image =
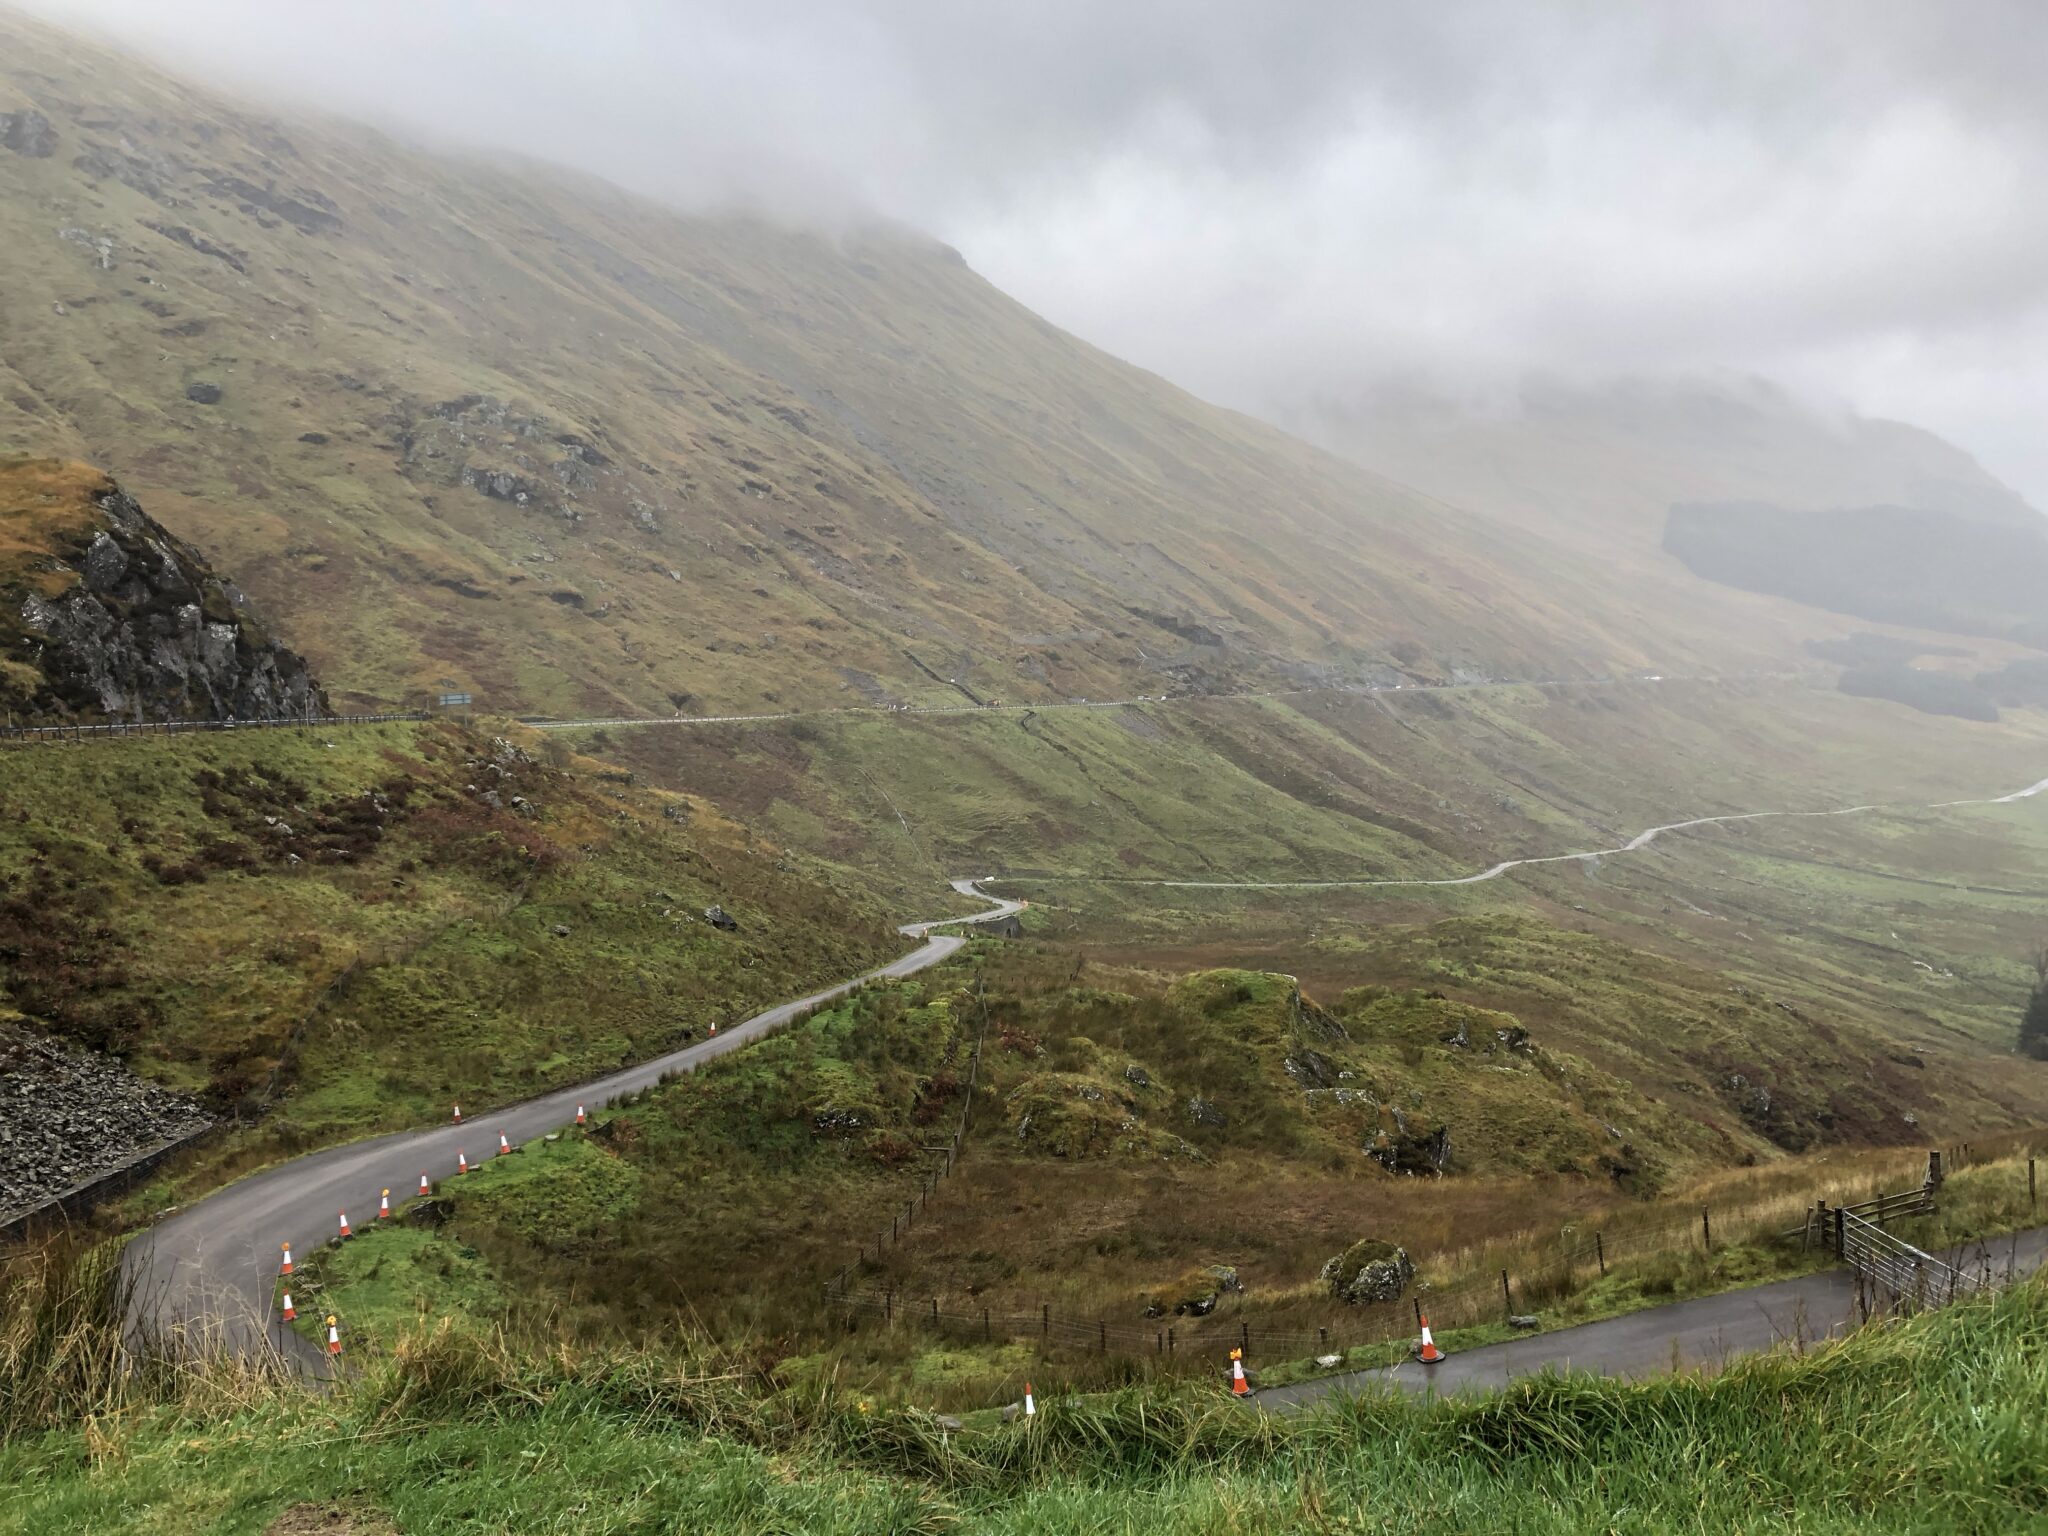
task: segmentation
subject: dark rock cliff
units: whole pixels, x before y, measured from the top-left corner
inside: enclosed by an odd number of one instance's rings
[[[268,638],[233,587],[211,571],[201,555],[147,516],[113,481],[86,466],[47,460],[0,461],[0,698],[16,723],[296,717],[324,711],[325,702],[303,659]]]

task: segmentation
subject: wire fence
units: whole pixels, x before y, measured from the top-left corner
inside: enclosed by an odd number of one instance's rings
[[[1047,1304],[1026,1312],[923,1291],[913,1281],[858,1284],[861,1272],[908,1232],[931,1190],[922,1190],[881,1241],[825,1284],[826,1304],[848,1316],[927,1327],[967,1340],[1025,1339],[1097,1353],[1212,1359],[1218,1350],[1234,1346],[1267,1359],[1298,1359],[1413,1338],[1425,1314],[1436,1331],[1515,1320],[1572,1295],[1621,1263],[1710,1253],[1735,1244],[1792,1240],[1832,1243],[1838,1219],[1882,1235],[1886,1223],[1933,1211],[1944,1174],[2027,1149],[2045,1139],[2040,1131],[2005,1137],[1982,1157],[1967,1143],[1928,1152],[1928,1176],[1922,1184],[1850,1204],[1811,1203],[1802,1225],[1786,1229],[1783,1201],[1731,1206],[1719,1216],[1705,1204],[1693,1215],[1629,1222],[1625,1217],[1588,1234],[1522,1251],[1508,1266],[1474,1270],[1446,1283],[1418,1282],[1408,1298],[1361,1306],[1330,1304],[1322,1316],[1301,1316],[1299,1307],[1258,1315],[1219,1296],[1199,1314],[1188,1311],[1136,1320],[1062,1315]]]
[[[248,719],[81,723],[43,726],[0,726],[0,741],[23,742],[79,742],[112,739],[124,736],[166,736],[190,733],[292,728],[309,729],[425,720],[431,717],[424,710],[391,713],[293,716]]]
[[[892,1216],[887,1231],[878,1230],[872,1245],[862,1244],[856,1256],[826,1281],[825,1292],[829,1300],[850,1294],[851,1278],[858,1269],[872,1260],[878,1262],[882,1255],[908,1235],[942,1183],[952,1176],[972,1123],[972,1115],[989,1018],[983,977],[978,972],[975,978],[976,999],[979,1006],[979,1022],[962,1091],[962,1107],[951,1141],[940,1149],[945,1153],[943,1164],[921,1173],[918,1191]]]

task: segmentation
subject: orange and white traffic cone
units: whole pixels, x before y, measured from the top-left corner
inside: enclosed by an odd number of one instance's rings
[[[289,1322],[295,1320],[296,1312],[290,1292],[286,1291],[283,1295],[282,1302],[282,1317],[284,1321]]]
[[[501,1132],[499,1139],[500,1144],[497,1155],[501,1156],[510,1154],[512,1149],[505,1134]]]
[[[708,1031],[708,1037],[715,1037],[718,1031],[718,1024],[714,1021],[709,1024]]]
[[[1420,1331],[1420,1341],[1414,1357],[1421,1363],[1435,1364],[1447,1357],[1435,1344],[1427,1317],[1418,1311],[1418,1316]]]
[[[345,1210],[339,1213],[339,1237],[343,1239],[351,1238],[352,1232]]]
[[[293,1271],[293,1263],[289,1243],[281,1244],[282,1254],[282,1261],[280,1271],[281,1275],[289,1276]]]
[[[423,1171],[420,1177],[419,1192],[420,1196],[425,1197],[431,1195],[431,1185],[427,1173]]]
[[[465,1175],[469,1170],[465,1154],[459,1150],[458,1153],[458,1174]]]
[[[1032,1385],[1028,1380],[1024,1389],[1023,1412],[1026,1417],[1036,1416],[1035,1400]]]
[[[459,1102],[453,1106],[453,1123],[458,1125],[462,1122],[462,1117]]]
[[[330,1356],[337,1356],[342,1352],[338,1331],[338,1319],[333,1315],[329,1315],[326,1319],[328,1337],[327,1350]]]
[[[386,1188],[381,1192],[378,1216],[379,1220],[388,1219],[390,1215],[390,1190]]]
[[[1233,1395],[1241,1397],[1249,1394],[1251,1390],[1244,1369],[1242,1348],[1233,1347],[1230,1352],[1231,1370],[1231,1390]]]
[[[580,1126],[587,1124],[587,1119],[584,1105],[579,1103],[576,1110],[575,1123]]]

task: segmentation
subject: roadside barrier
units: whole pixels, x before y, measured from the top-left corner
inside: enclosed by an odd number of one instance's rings
[[[1327,1322],[1304,1327],[1296,1314],[1264,1321],[1231,1307],[1128,1322],[1058,1315],[1049,1305],[1018,1312],[947,1301],[879,1268],[892,1246],[908,1238],[929,1190],[922,1191],[880,1240],[826,1281],[823,1301],[849,1318],[867,1314],[885,1325],[923,1325],[966,1340],[1025,1339],[1095,1354],[1150,1355],[1191,1363],[1228,1344],[1275,1359],[1302,1359],[1407,1340],[1410,1357],[1418,1357],[1422,1307],[1435,1324],[1454,1329],[1496,1323],[1552,1305],[1625,1261],[1717,1252],[1733,1243],[1789,1240],[1834,1245],[1836,1212],[1844,1223],[1843,1259],[1880,1289],[1906,1300],[1961,1294],[1971,1277],[1951,1278],[1922,1257],[1890,1251],[1879,1237],[1865,1238],[1863,1224],[1878,1234],[1880,1222],[1934,1211],[1939,1180],[1852,1204],[1816,1203],[1802,1225],[1785,1229],[1783,1204],[1770,1202],[1737,1215],[1703,1208],[1689,1217],[1615,1226],[1523,1253],[1514,1270],[1469,1271],[1453,1283],[1417,1285],[1414,1310],[1382,1304],[1332,1309]],[[2038,1127],[2002,1135],[1978,1148],[1964,1143],[1929,1153],[1931,1172],[2021,1156],[2048,1141],[2048,1131]],[[2031,1157],[2018,1176],[2034,1189]],[[1879,1273],[1889,1255],[1889,1276]]]
[[[109,740],[124,736],[165,736],[203,732],[291,728],[312,729],[427,720],[431,717],[425,710],[397,713],[333,715],[209,721],[108,722],[42,726],[0,726],[0,741],[33,742],[79,742]]]

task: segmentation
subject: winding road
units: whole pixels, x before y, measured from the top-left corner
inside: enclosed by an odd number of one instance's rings
[[[1952,800],[1925,805],[1885,805],[1874,803],[1811,811],[1758,811],[1691,818],[1647,828],[1625,843],[1611,848],[1503,860],[1477,873],[1451,877],[1363,878],[1286,881],[1229,881],[1085,875],[1002,875],[986,877],[984,883],[1102,883],[1159,888],[1267,890],[1468,886],[1494,880],[1516,869],[1556,863],[1599,860],[1645,850],[1662,835],[1707,826],[1772,819],[1829,818],[1884,811],[1931,810],[2016,803],[2048,792],[2048,778],[2022,789],[1994,797]]]
[[[352,1224],[373,1224],[381,1190],[388,1188],[400,1199],[414,1195],[422,1172],[437,1182],[457,1173],[457,1152],[474,1153],[479,1164],[495,1152],[501,1132],[515,1147],[572,1122],[579,1102],[591,1110],[750,1044],[818,1004],[840,997],[865,981],[911,976],[951,956],[966,941],[941,929],[994,921],[1020,911],[1024,904],[984,895],[972,879],[953,880],[953,889],[991,904],[982,914],[904,924],[898,931],[922,944],[884,966],[755,1015],[702,1041],[588,1082],[433,1128],[394,1133],[320,1150],[252,1175],[171,1214],[131,1241],[123,1259],[131,1328],[245,1356],[273,1348],[308,1364],[323,1358],[276,1317],[272,1296],[283,1244],[304,1255],[335,1236],[340,1211],[350,1212]]]
[[[422,1172],[435,1181],[455,1174],[457,1153],[475,1149],[480,1163],[495,1151],[501,1133],[516,1146],[572,1122],[578,1103],[594,1108],[745,1046],[819,1003],[839,997],[867,980],[907,977],[946,959],[965,940],[936,930],[998,920],[1022,910],[1024,902],[990,896],[979,888],[997,877],[952,880],[956,892],[987,902],[990,910],[969,916],[904,924],[899,931],[921,945],[886,965],[758,1014],[713,1037],[586,1083],[450,1124],[391,1134],[317,1151],[254,1174],[169,1215],[132,1241],[124,1256],[132,1326],[247,1355],[274,1347],[297,1359],[312,1357],[311,1347],[274,1319],[272,1296],[281,1243],[307,1253],[333,1236],[339,1211],[354,1210],[358,1221],[373,1221],[381,1189],[412,1195]],[[1467,885],[1495,879],[1520,867],[1638,852],[1663,834],[1703,826],[1768,818],[1852,815],[1881,809],[1873,804],[1822,811],[1765,811],[1693,818],[1652,827],[1616,848],[1502,861],[1478,873],[1458,877],[1279,882],[1139,881],[1129,883],[1200,888],[1297,889]],[[1548,1361],[1562,1344],[1529,1342],[1474,1352],[1473,1363],[1435,1375],[1445,1385],[1470,1373],[1514,1375],[1522,1362]],[[2048,792],[2048,778],[2001,796],[1941,802],[1924,810],[2014,803]],[[1736,1318],[1723,1298],[1707,1298],[1698,1305],[1716,1337],[1725,1337]],[[1655,1325],[1667,1364],[1672,1323]],[[1622,1368],[1634,1357],[1612,1356]]]
[[[1425,1367],[1412,1361],[1379,1369],[1344,1373],[1259,1391],[1254,1402],[1269,1411],[1290,1412],[1341,1398],[1391,1390],[1445,1394],[1486,1391],[1543,1371],[1581,1371],[1634,1380],[1679,1369],[1715,1369],[1737,1354],[1760,1352],[1785,1343],[1814,1343],[1846,1333],[1860,1318],[1856,1279],[1848,1269],[1838,1267],[1791,1279],[1667,1304],[1620,1316],[1452,1354],[1437,1365]],[[2048,1228],[2039,1228],[1986,1242],[1982,1258],[1996,1277],[2035,1273],[2048,1253]],[[1978,1248],[1971,1244],[1939,1255],[1958,1267],[1977,1269]]]

